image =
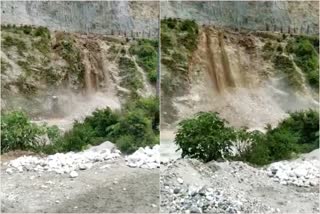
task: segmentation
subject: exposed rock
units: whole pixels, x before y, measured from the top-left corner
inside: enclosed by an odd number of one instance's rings
[[[148,147],[148,146],[144,148],[140,148],[135,152],[131,155],[128,156],[124,159],[126,160],[126,164],[130,167],[145,168],[149,169],[158,168],[160,167],[160,156],[159,145],[156,145],[152,148]]]
[[[12,173],[15,171],[23,172],[24,171],[35,171],[39,172],[48,171],[53,171],[59,174],[70,173],[77,170],[85,170],[91,168],[94,163],[99,162],[107,161],[116,159],[120,157],[120,150],[113,150],[113,152],[106,148],[104,148],[104,143],[98,146],[90,148],[84,151],[76,153],[74,152],[63,153],[59,153],[42,158],[34,156],[23,156],[9,162],[9,168],[5,171],[8,173]]]
[[[78,177],[78,173],[76,171],[73,171],[70,173],[70,177],[73,178]]]
[[[267,175],[277,182],[284,185],[294,185],[300,187],[311,186],[315,186],[319,184],[320,172],[320,161],[316,159],[309,160],[303,159],[299,159],[292,161],[283,161],[272,163],[267,169]]]

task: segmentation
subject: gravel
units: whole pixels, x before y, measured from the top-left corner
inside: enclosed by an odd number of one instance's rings
[[[272,164],[267,168],[267,172],[268,176],[272,178],[275,181],[281,184],[286,185],[294,185],[299,187],[303,187],[314,186],[319,185],[320,171],[320,160],[297,160],[295,161],[285,161],[277,162]]]
[[[277,213],[282,212],[287,213],[298,212],[319,213],[319,191],[318,184],[305,186],[287,185],[274,181],[273,177],[269,177],[271,169],[278,165],[282,166],[286,164],[291,165],[293,169],[299,169],[298,174],[301,167],[307,171],[306,175],[312,176],[313,172],[316,178],[316,170],[318,162],[310,160],[302,160],[278,162],[264,168],[256,168],[242,162],[215,162],[203,163],[197,160],[180,158],[161,165],[160,181],[161,195],[161,211],[169,213]]]

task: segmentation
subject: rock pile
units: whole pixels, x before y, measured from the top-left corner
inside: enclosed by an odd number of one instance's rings
[[[196,160],[188,159],[180,159],[165,165],[160,179],[161,189],[161,206],[163,212],[176,213],[238,213],[243,212],[247,213],[254,212],[273,212],[271,207],[264,205],[260,201],[250,197],[242,191],[237,190],[234,185],[238,186],[242,184],[238,183],[233,183],[232,178],[233,177],[232,170],[234,167],[238,169],[237,171],[247,171],[240,162],[228,167],[229,163],[216,163],[214,162],[208,165],[202,163]],[[228,174],[226,178],[224,172]],[[248,171],[252,169],[249,167]]]
[[[152,148],[148,147],[148,146],[144,148],[140,148],[135,152],[131,155],[128,156],[124,159],[126,160],[126,164],[130,167],[145,168],[149,169],[158,168],[160,167],[160,146],[158,145],[156,145]]]
[[[320,161],[315,159],[316,160],[304,160],[286,161],[282,161],[273,163],[267,168],[267,172],[268,176],[272,178],[275,181],[281,184],[286,185],[293,185],[301,187],[315,186],[319,184],[320,172],[319,165],[320,167]]]
[[[290,213],[294,212],[309,213],[313,212],[318,213],[319,201],[318,203],[319,193],[318,188],[310,187],[310,181],[319,177],[319,164],[318,160],[306,159],[308,160],[299,159],[292,161],[274,163],[267,168],[257,168],[239,161],[226,161],[222,162],[212,161],[207,163],[203,163],[197,160],[185,158],[173,161],[161,165],[160,188],[161,186],[161,206],[162,212],[171,213],[280,213]],[[278,169],[276,174],[292,171],[297,173],[299,179],[306,179],[305,185],[309,182],[309,188],[300,189],[290,185],[283,185],[274,181],[268,177],[272,169]],[[278,166],[282,166],[281,170]]]
[[[74,171],[79,170],[84,170],[88,169],[92,167],[94,163],[99,162],[110,160],[113,160],[120,157],[120,151],[115,149],[111,150],[105,146],[111,143],[107,142],[95,147],[91,147],[91,148],[81,152],[77,152],[59,153],[42,158],[33,156],[23,156],[9,162],[6,171],[8,173],[28,171],[33,171],[40,172],[47,171],[51,172],[52,171],[61,174],[66,173],[70,173],[70,177],[77,177],[78,174]]]
[[[167,199],[167,203],[164,201],[161,202],[166,204],[169,208],[170,212],[187,213],[192,213],[215,212],[219,212],[237,213],[241,210],[243,210],[242,203],[240,200],[238,201],[233,200],[225,195],[224,195],[223,191],[205,186],[200,187],[194,186],[189,186],[177,185],[173,190],[167,184],[163,187],[168,190],[171,194]]]

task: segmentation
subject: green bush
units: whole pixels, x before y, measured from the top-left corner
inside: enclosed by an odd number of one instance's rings
[[[289,130],[281,129],[276,129],[269,131],[266,135],[266,139],[269,153],[270,161],[276,161],[280,160],[289,159],[292,157],[292,153],[294,150],[294,148],[298,141],[298,138],[295,133],[291,133]]]
[[[227,126],[227,122],[219,117],[217,113],[209,112],[202,112],[197,114],[194,118],[187,119],[180,122],[178,130],[175,138],[175,142],[182,151],[182,157],[187,156],[191,158],[196,158],[206,162],[219,159],[230,155],[230,147],[234,139],[235,141],[235,134],[233,129]]]
[[[95,135],[98,137],[103,137],[108,136],[109,132],[108,131],[108,127],[117,123],[119,120],[120,115],[117,113],[112,112],[112,110],[108,107],[105,109],[99,109],[93,112],[92,115],[85,118],[84,123],[87,124],[95,130]]]
[[[24,33],[28,35],[32,32],[32,27],[30,26],[23,26],[22,28]]]
[[[124,136],[120,136],[116,141],[117,147],[122,151],[129,154],[135,152],[137,149],[136,143],[136,139],[131,135],[122,135]]]
[[[256,165],[264,165],[270,163],[270,153],[268,145],[265,136],[262,132],[256,131],[252,131],[254,132],[249,133],[251,141],[251,144],[244,152],[237,156],[232,159],[236,160],[243,161]]]
[[[11,150],[18,150],[16,149],[25,150],[29,150],[38,151],[42,145],[39,145],[37,138],[41,136],[46,135],[49,137],[50,141],[54,143],[58,138],[60,134],[56,127],[39,126],[35,124],[31,123],[29,119],[25,113],[18,111],[13,111],[15,112],[2,113],[1,124],[1,153],[7,152]]]
[[[57,142],[55,150],[59,152],[80,151],[84,149],[89,145],[94,145],[96,134],[93,128],[89,125],[84,123],[80,123],[76,121],[73,126],[71,130],[66,132],[62,138]]]
[[[273,130],[268,132],[267,135],[271,135],[277,131],[286,130],[290,132],[292,136],[297,136],[297,140],[296,144],[295,152],[309,152],[319,147],[319,112],[311,109],[310,110],[304,111],[292,112],[288,118],[279,123],[279,125]]]
[[[36,146],[35,143],[36,137],[41,134],[41,130],[36,126],[31,123],[30,122],[25,114],[21,112],[13,112],[2,115],[1,124],[1,153],[6,152],[12,150],[19,149],[24,150],[32,148]]]
[[[319,87],[319,62],[318,60],[319,56],[317,51],[314,47],[319,46],[319,40],[317,39],[310,39],[306,37],[301,36],[289,41],[286,47],[286,51],[290,54],[294,54],[294,59],[295,63],[299,66],[306,75],[307,78],[311,86],[315,87],[317,90]]]
[[[50,30],[49,32],[48,28],[40,26],[41,27],[37,27],[34,32],[34,35],[37,36],[41,37],[50,38]]]
[[[154,130],[155,134],[159,134],[159,116],[160,112],[159,107],[159,101],[158,97],[154,96],[150,96],[152,97],[142,98],[140,98],[129,103],[125,105],[125,111],[133,111],[137,109],[143,111],[145,116],[146,117],[152,121],[152,129]]]
[[[2,145],[1,149],[1,153],[16,149],[29,150],[51,154],[58,152],[80,151],[87,148],[90,145],[96,145],[108,140],[114,142],[122,152],[128,153],[132,153],[140,147],[151,146],[159,142],[159,103],[156,97],[142,98],[132,101],[124,106],[121,112],[113,111],[109,108],[94,111],[91,115],[85,118],[83,122],[75,121],[71,130],[67,131],[62,136],[58,127],[45,125],[39,126],[30,122],[29,118],[23,112],[18,112],[6,113],[2,115],[1,128],[2,129],[1,136]],[[47,135],[51,143],[48,145],[40,145],[37,137]]]
[[[309,152],[319,147],[319,112],[314,110],[308,110],[290,113],[289,117],[280,122],[278,126],[274,128],[268,125],[266,134],[257,131],[249,132],[245,129],[236,129],[229,127],[226,121],[218,117],[218,114],[210,112],[204,113],[199,113],[192,118],[184,120],[180,122],[175,141],[179,148],[182,149],[182,157],[189,156],[187,157],[196,158],[205,162],[225,158],[231,160],[238,160],[248,162],[255,165],[264,165],[276,161],[293,158],[294,154]],[[235,156],[231,154],[231,147],[237,141],[247,143],[251,146],[246,146]]]
[[[25,42],[23,40],[16,38],[14,38],[8,35],[6,35],[2,41],[1,39],[1,46],[7,48],[14,46],[17,47],[18,52],[20,55],[24,55],[22,54],[27,50],[27,46]]]
[[[137,62],[147,73],[148,78],[151,83],[156,83],[157,78],[158,48],[158,44],[156,40],[155,40],[142,39],[138,41],[138,43],[130,47],[129,51],[132,55],[136,55],[137,57]]]
[[[73,128],[58,139],[55,140],[55,145],[49,145],[41,150],[46,153],[77,151],[85,149],[89,145],[96,145],[108,140],[114,142],[121,151],[125,153],[132,153],[140,147],[151,146],[157,143],[158,141],[157,135],[159,134],[158,128],[159,118],[159,108],[155,97],[149,98],[142,98],[130,103],[126,104],[122,111],[123,112],[114,112],[109,108],[98,110],[92,113],[92,115],[85,118],[83,122],[75,122]]]
[[[122,152],[129,153],[136,150],[140,147],[144,147],[148,145],[153,145],[157,143],[157,140],[154,133],[152,129],[152,123],[151,119],[147,118],[142,110],[138,109],[136,110],[127,112],[123,116],[118,123],[110,127],[110,136],[116,144],[121,143],[119,144],[124,144],[124,139],[121,139],[120,136],[130,136],[125,139],[134,139],[134,141],[130,147],[127,146],[122,148],[126,148],[129,150],[122,150]]]

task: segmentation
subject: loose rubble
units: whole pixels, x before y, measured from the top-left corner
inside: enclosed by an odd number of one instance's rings
[[[144,168],[149,169],[159,168],[160,166],[160,154],[159,145],[156,145],[152,148],[148,147],[148,146],[144,148],[140,148],[135,152],[131,155],[128,156],[124,159],[126,160],[126,164],[130,167]]]
[[[268,176],[272,178],[275,181],[281,184],[286,185],[294,185],[300,187],[315,186],[319,184],[320,172],[320,160],[296,160],[294,161],[282,161],[273,163],[267,168],[267,172]]]
[[[161,164],[161,175],[160,179],[161,193],[161,211],[168,213],[283,213],[301,212],[317,213],[319,209],[319,193],[318,188],[311,187],[303,189],[293,186],[284,185],[275,182],[268,176],[269,168],[259,168],[253,167],[243,162],[231,161],[202,163],[196,159],[180,159]],[[317,163],[309,160],[309,162],[301,162],[306,169],[308,175],[312,177]],[[300,170],[298,162],[290,162],[299,174]],[[285,164],[281,162],[281,165]]]
[[[77,152],[59,153],[42,158],[34,156],[23,156],[9,162],[6,171],[9,175],[15,172],[31,171],[42,172],[46,171],[51,172],[55,172],[59,174],[63,174],[65,173],[70,174],[70,177],[74,178],[78,176],[77,170],[83,170],[90,169],[96,162],[100,162],[114,160],[120,157],[120,151],[115,149],[111,149],[107,148],[110,144],[110,142],[105,142],[105,143],[90,148],[81,152]]]

